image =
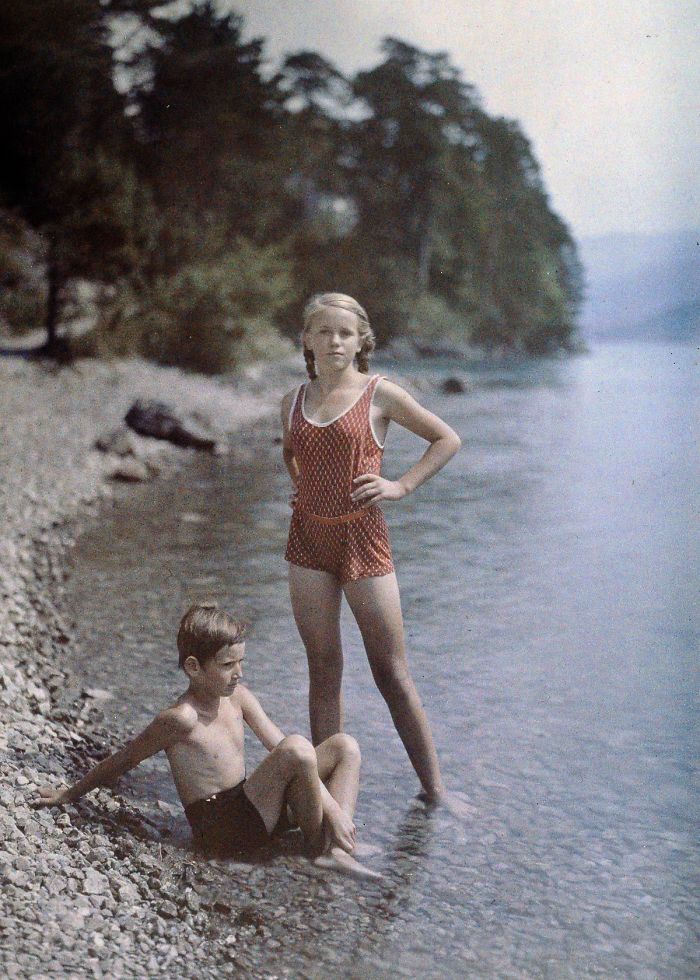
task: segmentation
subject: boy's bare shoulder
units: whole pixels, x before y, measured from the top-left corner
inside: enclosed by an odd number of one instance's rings
[[[251,690],[246,685],[239,681],[233,696],[231,698],[232,701],[236,701],[243,707],[246,705],[257,701],[257,699]]]
[[[194,707],[186,701],[176,703],[160,712],[155,721],[162,727],[169,730],[175,735],[183,737],[191,733],[197,724],[199,719],[198,713]]]

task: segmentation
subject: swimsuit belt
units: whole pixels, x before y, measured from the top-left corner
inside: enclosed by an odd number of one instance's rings
[[[357,520],[367,514],[367,507],[359,510],[351,512],[334,517],[325,517],[308,512],[308,511],[297,509],[300,514],[314,521],[324,525],[336,525]]]

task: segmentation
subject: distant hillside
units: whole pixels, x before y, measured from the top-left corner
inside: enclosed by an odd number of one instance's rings
[[[635,337],[640,340],[655,341],[659,340],[680,342],[695,341],[700,340],[700,299],[658,313],[639,323],[635,330]]]
[[[582,335],[589,339],[623,339],[691,341],[700,335],[700,236],[691,230],[655,235],[613,235],[582,239],[579,243],[579,251],[586,272],[587,298],[581,319]]]

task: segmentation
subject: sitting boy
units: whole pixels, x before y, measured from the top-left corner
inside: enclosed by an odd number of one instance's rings
[[[155,753],[164,749],[196,843],[209,854],[224,855],[254,849],[267,843],[289,805],[304,835],[308,849],[319,864],[359,876],[377,877],[351,856],[356,844],[353,816],[358,791],[360,754],[356,740],[345,734],[335,734],[316,748],[299,734],[286,737],[268,717],[255,696],[241,683],[245,627],[211,603],[200,603],[191,607],[182,619],[177,639],[179,663],[189,678],[188,690],[170,707],[161,712],[143,732],[68,788],[39,789],[38,806],[73,802],[97,786],[111,782]],[[244,746],[244,721],[270,752],[268,756],[247,779],[245,773]]]

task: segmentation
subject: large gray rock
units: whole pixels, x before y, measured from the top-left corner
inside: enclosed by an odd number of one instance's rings
[[[182,447],[190,447],[214,452],[217,447],[216,436],[202,419],[190,417],[183,419],[177,416],[172,408],[164,403],[150,400],[137,400],[126,414],[125,421],[133,430],[141,435],[168,441]]]

